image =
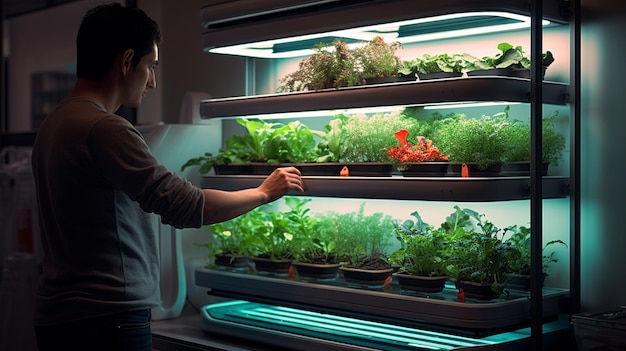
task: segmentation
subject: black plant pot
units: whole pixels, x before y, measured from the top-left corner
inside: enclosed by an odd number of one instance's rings
[[[394,273],[393,276],[397,278],[399,286],[403,290],[407,290],[421,292],[433,293],[437,293],[442,292],[445,286],[448,276],[438,276],[434,277],[426,276],[419,276],[415,275]]]
[[[266,258],[252,257],[252,261],[254,262],[257,273],[261,275],[287,275],[292,264],[292,259],[284,260],[279,260],[277,261]]]
[[[293,263],[293,267],[301,278],[311,278],[321,280],[332,280],[336,279],[340,264],[321,264],[305,263],[297,262]]]
[[[378,288],[383,286],[392,275],[394,268],[370,270],[345,267],[340,267],[339,269],[343,274],[344,279],[348,284],[349,286],[353,286],[371,288]]]

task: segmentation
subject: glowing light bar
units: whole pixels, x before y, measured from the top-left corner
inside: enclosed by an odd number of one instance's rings
[[[345,40],[352,49],[361,42],[369,41],[378,35],[387,41],[397,41],[404,44],[452,38],[456,38],[482,34],[516,30],[530,28],[530,17],[522,15],[504,12],[468,12],[430,17],[355,28],[343,30],[270,40],[210,49],[209,52],[214,53],[263,58],[284,58],[305,56],[312,54],[312,47],[318,42],[329,42],[335,39]],[[551,23],[547,20],[541,21],[544,26]]]

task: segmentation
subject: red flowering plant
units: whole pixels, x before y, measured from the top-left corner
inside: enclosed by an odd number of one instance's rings
[[[394,160],[398,165],[397,167],[400,171],[405,170],[409,167],[411,163],[442,161],[448,161],[448,156],[439,152],[438,148],[434,146],[432,140],[428,139],[423,136],[417,136],[416,139],[417,143],[413,144],[407,140],[408,132],[405,128],[394,133],[394,135],[400,144],[392,147],[388,147],[388,156]]]

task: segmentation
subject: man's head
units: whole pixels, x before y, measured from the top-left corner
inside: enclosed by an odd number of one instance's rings
[[[153,52],[155,46],[161,42],[161,34],[158,24],[149,17],[141,10],[137,8],[124,7],[119,4],[109,4],[96,7],[85,14],[80,26],[76,40],[77,48],[77,77],[98,81],[106,77],[118,56],[123,54],[129,49],[133,51],[132,62],[134,68],[145,55]]]

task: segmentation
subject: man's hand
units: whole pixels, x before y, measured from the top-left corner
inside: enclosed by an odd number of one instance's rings
[[[281,197],[290,191],[296,190],[294,191],[304,192],[304,187],[300,171],[294,167],[281,167],[273,171],[263,182],[258,189],[267,195],[267,202],[273,201]]]

